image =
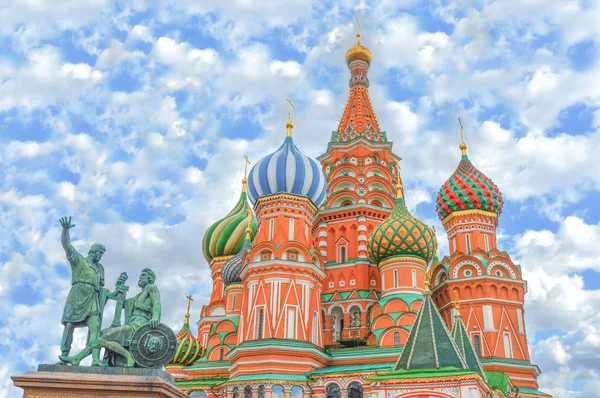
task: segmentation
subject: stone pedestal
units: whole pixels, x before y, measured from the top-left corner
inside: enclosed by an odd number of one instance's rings
[[[164,371],[156,369],[132,368],[120,368],[54,365],[47,365],[41,364],[36,371],[28,372],[22,375],[11,377],[15,386],[24,389],[24,398],[79,398],[83,397],[106,398],[130,397],[167,398],[182,398],[187,397],[184,393],[175,387],[173,383],[173,376]]]

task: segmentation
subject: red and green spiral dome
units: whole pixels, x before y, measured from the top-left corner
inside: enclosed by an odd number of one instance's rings
[[[502,196],[498,188],[493,181],[476,168],[467,157],[466,152],[466,145],[462,144],[463,155],[459,164],[456,170],[442,186],[437,196],[436,210],[441,221],[451,214],[458,211],[471,210],[479,210],[493,213],[500,215],[503,205]]]

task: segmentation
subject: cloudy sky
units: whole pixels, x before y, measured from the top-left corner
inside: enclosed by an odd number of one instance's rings
[[[261,0],[200,1],[196,0],[62,0],[58,1],[0,0],[0,358],[0,397],[19,396],[8,377],[57,360],[62,329],[59,321],[71,278],[61,246],[59,216],[72,215],[76,226],[72,233],[75,246],[85,253],[92,243],[101,242],[108,248],[103,260],[109,287],[123,269],[129,272],[133,291],[139,270],[149,266],[157,272],[164,308],[163,321],[177,329],[183,320],[186,294],[192,294],[195,321],[211,290],[210,274],[200,244],[205,228],[230,209],[239,194],[244,154],[255,160],[277,147],[284,137],[288,96],[296,103],[294,139],[303,152],[315,157],[324,152],[332,130],[336,128],[347,96],[349,75],[343,56],[354,40],[354,15],[360,15],[364,42],[373,51],[370,94],[381,125],[401,157],[408,200],[415,214],[443,231],[434,211],[435,193],[459,162],[457,116],[463,119],[471,160],[498,184],[507,203],[500,219],[499,245],[521,264],[530,289],[526,297],[526,316],[532,360],[542,368],[541,388],[557,397],[598,397],[600,389],[600,191],[600,0],[420,1],[416,0],[358,1]],[[82,346],[84,335],[77,332],[74,350]],[[444,235],[439,238],[442,254],[448,250]]]

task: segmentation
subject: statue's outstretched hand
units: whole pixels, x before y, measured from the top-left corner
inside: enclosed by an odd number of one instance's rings
[[[156,328],[160,325],[160,321],[158,320],[152,319],[154,320],[150,320],[149,324],[151,328]]]
[[[124,285],[128,278],[128,277],[127,273],[123,272],[124,273],[121,273],[117,280],[116,285],[116,286],[120,286]]]
[[[71,223],[71,217],[63,217],[65,218],[60,218],[59,220],[63,229],[66,230],[73,228],[75,225]]]

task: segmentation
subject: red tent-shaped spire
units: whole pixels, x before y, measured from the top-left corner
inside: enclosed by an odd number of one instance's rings
[[[360,33],[357,33],[356,44],[347,51],[346,56],[346,61],[351,72],[351,76],[349,84],[350,88],[349,96],[337,129],[332,136],[332,141],[339,142],[346,142],[362,136],[372,141],[381,142],[387,141],[385,132],[380,131],[380,127],[371,102],[369,96],[368,88],[369,84],[367,74],[372,58],[371,51],[360,43]]]

